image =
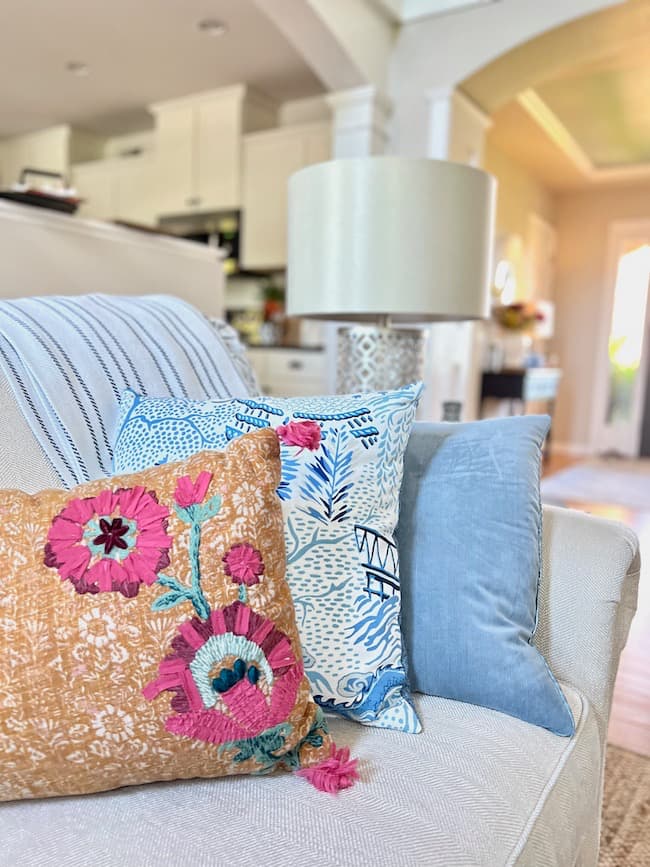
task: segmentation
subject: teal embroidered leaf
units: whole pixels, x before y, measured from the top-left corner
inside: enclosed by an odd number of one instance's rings
[[[187,589],[176,579],[170,576],[159,574],[156,583],[169,588],[176,590],[180,592],[185,592]]]
[[[210,614],[210,609],[199,587],[196,591],[193,587],[187,587],[171,576],[165,575],[159,575],[156,583],[166,587],[170,588],[168,592],[159,597],[152,603],[151,608],[154,611],[160,611],[167,610],[175,606],[184,602],[189,602],[193,605],[196,612],[203,620],[207,619]]]
[[[217,494],[212,497],[203,504],[199,504],[194,507],[194,520],[201,523],[214,517],[219,513],[222,505],[222,497]]]
[[[180,520],[188,524],[192,524],[194,520],[194,512],[195,506],[182,507],[175,503],[174,508],[176,513]]]
[[[261,766],[256,772],[262,774],[267,773],[274,769],[279,762],[285,762],[289,754],[279,756],[275,754],[284,748],[286,739],[293,729],[289,723],[282,723],[261,733],[255,737],[248,739],[233,741],[222,744],[219,749],[219,756],[226,750],[236,749],[237,753],[233,757],[234,763],[242,763],[252,758]]]
[[[153,611],[162,611],[167,610],[185,601],[193,601],[187,591],[171,590],[159,597],[152,603],[151,607]]]

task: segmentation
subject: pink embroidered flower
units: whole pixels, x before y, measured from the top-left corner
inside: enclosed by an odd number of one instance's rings
[[[115,591],[128,598],[136,596],[142,583],[150,585],[156,581],[159,572],[169,564],[169,551],[173,540],[167,533],[168,509],[158,503],[155,492],[146,490],[142,485],[127,489],[105,490],[95,497],[70,500],[52,522],[44,551],[44,565],[58,570],[62,580],[69,580],[79,594]]]
[[[181,507],[185,508],[203,501],[212,478],[213,474],[207,471],[203,471],[199,473],[196,482],[192,483],[190,476],[183,476],[178,479],[174,497],[177,504]]]
[[[289,446],[297,446],[302,450],[307,449],[311,451],[316,451],[320,447],[321,439],[321,428],[315,421],[306,421],[300,422],[292,421],[285,425],[278,426],[275,431],[282,443]]]
[[[225,574],[231,577],[234,583],[243,584],[250,586],[259,583],[259,576],[263,574],[266,569],[260,552],[248,543],[240,543],[231,547],[223,558]]]
[[[171,708],[177,713],[167,718],[165,726],[168,731],[214,744],[219,744],[251,738],[287,720],[295,703],[304,668],[295,656],[288,637],[278,630],[274,623],[240,602],[236,602],[223,609],[213,611],[205,622],[196,618],[182,624],[172,642],[173,652],[159,664],[159,676],[142,690],[144,697],[150,701],[166,690],[172,693]]]

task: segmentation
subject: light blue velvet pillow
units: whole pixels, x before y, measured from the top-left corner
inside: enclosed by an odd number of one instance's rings
[[[541,507],[539,491],[541,448],[550,424],[547,416],[524,416],[457,424],[415,423],[406,452],[397,536],[401,567],[402,623],[412,688],[418,691],[485,706],[570,737],[574,731],[574,721],[565,697],[533,640],[537,619],[537,601],[541,564]]]

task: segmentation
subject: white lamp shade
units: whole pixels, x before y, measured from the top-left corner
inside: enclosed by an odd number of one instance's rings
[[[488,316],[494,224],[495,180],[485,172],[465,165],[435,160],[392,157],[372,157],[337,160],[310,166],[294,174],[289,182],[287,309],[291,315],[334,320],[372,321],[385,314],[400,323],[484,318]]]

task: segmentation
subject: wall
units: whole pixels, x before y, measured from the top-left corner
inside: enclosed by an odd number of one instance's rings
[[[559,238],[556,289],[556,334],[554,343],[564,374],[557,407],[554,431],[556,442],[578,453],[590,451],[592,394],[595,384],[595,372],[598,353],[604,350],[599,344],[601,298],[607,290],[606,279],[608,236],[609,225],[614,221],[650,218],[650,184],[636,186],[595,188],[562,194],[557,201],[557,223]]]
[[[0,169],[0,185],[8,186],[17,181],[22,169],[28,167],[45,169],[67,175],[69,166],[69,150],[70,128],[64,124],[32,133],[5,139],[1,143],[2,147]]]
[[[520,245],[513,239],[509,247],[508,258],[512,258],[517,279],[517,298],[526,298],[528,283],[530,217],[533,213],[552,225],[556,225],[556,200],[554,194],[523,167],[492,144],[488,135],[484,153],[483,168],[497,178],[498,186],[496,225],[496,239],[506,236],[517,236],[521,241]]]

